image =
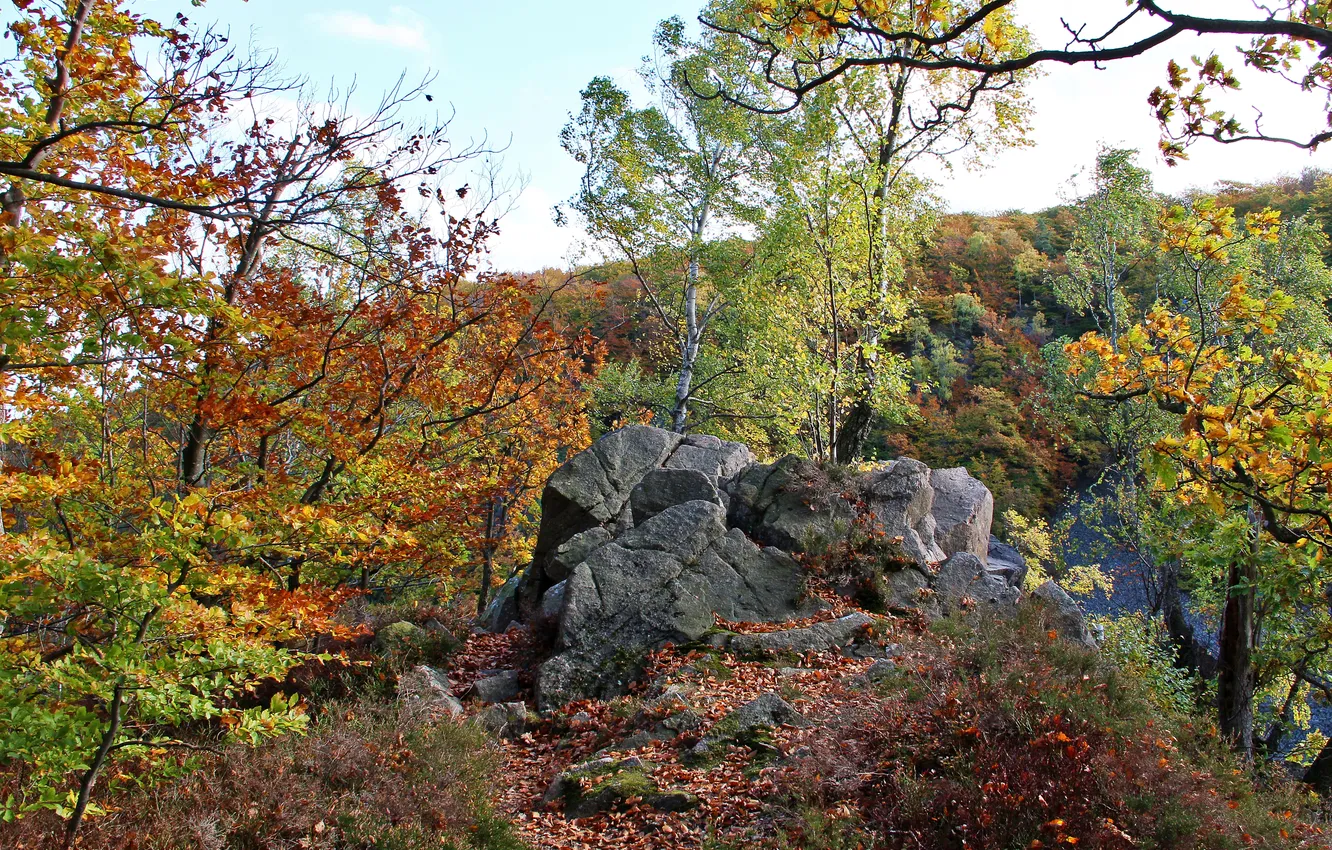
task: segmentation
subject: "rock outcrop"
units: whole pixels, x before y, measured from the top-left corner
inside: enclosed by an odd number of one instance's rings
[[[501,631],[515,620],[554,622],[557,635],[554,654],[537,671],[537,703],[542,710],[584,698],[605,698],[621,694],[636,677],[645,654],[660,645],[698,640],[712,629],[716,616],[730,621],[779,622],[807,616],[823,604],[805,594],[805,570],[795,557],[821,557],[852,539],[888,541],[896,554],[879,581],[888,606],[922,609],[929,617],[974,608],[1007,612],[1016,604],[1024,570],[1005,553],[999,569],[988,568],[993,500],[988,490],[963,469],[935,470],[909,458],[886,462],[863,472],[824,469],[793,456],[760,465],[747,447],[706,436],[683,436],[643,425],[614,431],[564,464],[551,478],[543,493],[543,516],[532,563],[520,579],[505,586],[481,622],[489,630]],[[790,632],[792,644],[840,642],[840,635],[823,635],[834,623],[808,633]]]

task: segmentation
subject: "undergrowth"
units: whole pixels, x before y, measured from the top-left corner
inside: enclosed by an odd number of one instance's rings
[[[1299,813],[1312,801],[1276,776],[1255,777],[1233,759],[1212,724],[1161,706],[1142,679],[1058,639],[1036,615],[1028,612],[1015,624],[958,619],[942,620],[926,640],[927,657],[812,738],[810,755],[784,771],[781,782],[786,794],[776,830],[765,843],[777,848],[896,847],[962,848],[1217,848],[1311,846],[1326,846],[1315,828],[1301,825]]]
[[[366,696],[358,701],[328,704],[305,737],[289,736],[259,748],[230,747],[217,756],[199,760],[197,771],[168,784],[127,792],[106,801],[112,813],[91,823],[78,844],[84,850],[244,850],[425,850],[520,850],[524,846],[492,809],[490,802],[498,760],[479,730],[449,722],[431,722],[424,714],[401,703]],[[60,824],[52,818],[35,816],[4,827],[0,845],[17,850],[46,848],[49,837],[60,833]]]

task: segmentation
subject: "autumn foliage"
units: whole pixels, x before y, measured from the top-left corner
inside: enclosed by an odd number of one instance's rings
[[[67,817],[71,841],[101,787],[127,781],[171,755],[211,748],[221,735],[254,742],[306,725],[300,701],[277,695],[262,706],[240,707],[259,682],[281,678],[304,658],[314,636],[348,637],[332,615],[354,595],[392,596],[423,589],[478,593],[523,551],[533,494],[567,449],[587,440],[577,384],[593,358],[585,339],[556,323],[547,308],[557,286],[478,271],[494,221],[457,172],[473,153],[449,148],[442,126],[405,130],[399,113],[423,91],[395,90],[369,118],[303,98],[294,115],[277,108],[278,95],[300,96],[267,63],[238,56],[222,36],[193,28],[182,16],[171,27],[129,12],[123,3],[76,3],[64,12],[24,1],[9,32],[19,58],[0,81],[7,126],[0,152],[16,180],[4,198],[11,220],[0,231],[0,397],[3,470],[0,476],[0,715],[0,763],[10,770],[0,802],[5,820],[46,808]]]

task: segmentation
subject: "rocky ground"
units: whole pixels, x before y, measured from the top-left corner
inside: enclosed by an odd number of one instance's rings
[[[1124,824],[1165,834],[1251,835],[1232,813],[1253,804],[1249,785],[1228,778],[1223,799],[1214,769],[1181,756],[1175,739],[1151,718],[1150,696],[1131,697],[1100,664],[1080,608],[1052,581],[1025,595],[1022,557],[989,536],[994,499],[966,470],[933,470],[907,458],[856,470],[824,469],[792,457],[761,465],[743,445],[633,426],[610,434],[560,468],[544,490],[542,523],[532,565],[500,594],[448,671],[419,667],[405,681],[407,698],[426,700],[437,717],[484,727],[503,755],[498,808],[534,848],[749,848],[798,834],[804,846],[831,846],[814,825],[844,822],[865,836],[865,824],[907,842],[947,834],[946,846],[1025,846],[1068,845],[1133,847]],[[1275,835],[1294,834],[1259,810],[1251,816]],[[1162,803],[1130,803],[1162,792]],[[1201,751],[1225,751],[1209,738]]]
[[[542,717],[519,709],[521,719],[506,726],[494,725],[495,706],[469,705],[467,714],[496,732],[507,766],[501,805],[534,848],[702,847],[707,839],[743,841],[771,828],[772,813],[765,804],[792,763],[808,750],[807,739],[851,707],[864,702],[866,689],[898,672],[933,660],[923,646],[924,620],[874,616],[829,593],[819,594],[828,607],[810,618],[780,624],[718,622],[701,643],[665,648],[651,654],[643,682],[627,695],[607,701],[578,700]],[[464,700],[474,694],[477,670],[520,663],[530,650],[531,632],[517,627],[500,635],[475,634],[457,659],[461,672],[453,692]]]

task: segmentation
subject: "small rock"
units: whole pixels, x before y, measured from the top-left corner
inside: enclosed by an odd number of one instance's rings
[[[728,650],[737,655],[751,655],[763,653],[791,652],[802,653],[825,650],[848,643],[865,628],[873,624],[873,618],[859,611],[836,620],[816,624],[807,628],[771,632],[755,635],[738,635],[731,639]]]
[[[500,703],[511,702],[517,698],[521,691],[518,671],[506,670],[478,680],[472,686],[471,695],[483,703]]]
[[[789,725],[803,728],[810,725],[809,721],[776,693],[768,692],[730,713],[717,722],[707,734],[689,752],[696,759],[706,758],[727,742],[749,738],[754,730]]]
[[[1004,543],[992,535],[989,544],[987,558],[987,571],[1001,575],[1012,587],[1022,588],[1028,571],[1028,566],[1025,559],[1017,549]]]
[[[413,623],[406,621],[398,621],[380,628],[375,637],[377,644],[381,650],[388,652],[397,652],[402,651],[424,640],[426,636],[426,631]]]
[[[987,571],[983,562],[971,552],[957,552],[941,564],[934,582],[934,588],[946,611],[965,610],[968,604],[976,606],[978,610],[988,610],[1005,614],[1015,611],[1020,594],[1017,588],[1011,586],[1001,575]]]
[[[520,615],[517,596],[521,581],[521,576],[517,575],[507,581],[495,594],[482,617],[478,620],[476,627],[482,631],[492,633],[502,633],[513,626]]]
[[[460,717],[464,712],[462,704],[452,693],[452,685],[444,673],[434,668],[422,665],[417,667],[399,679],[399,695],[403,700],[421,702],[432,714],[456,718]]]
[[[775,727],[783,725],[805,727],[811,724],[798,711],[775,693],[767,692],[728,715],[720,723],[725,723],[731,718],[740,732],[760,727]]]
[[[647,805],[660,812],[667,813],[687,811],[698,807],[700,803],[697,795],[681,790],[676,790],[647,795],[644,800]]]
[[[623,759],[604,757],[576,766],[556,776],[543,797],[544,802],[564,801],[565,817],[572,819],[582,818],[617,808],[633,797],[645,798],[661,793],[651,777],[654,766],[635,757]]]
[[[889,677],[896,673],[899,669],[897,664],[890,660],[886,659],[880,659],[870,666],[864,675],[869,682],[877,682]]]
[[[516,738],[526,732],[531,720],[526,705],[520,702],[508,702],[489,706],[474,717],[473,722],[492,735],[503,738]]]

